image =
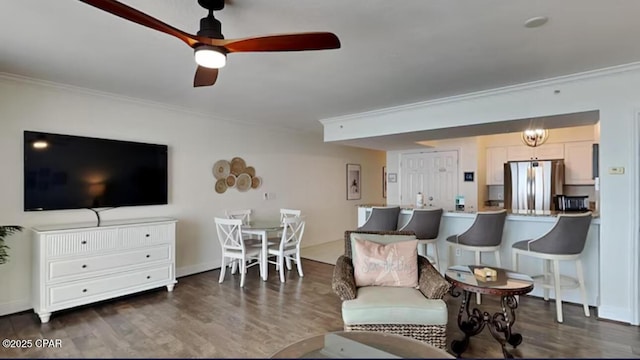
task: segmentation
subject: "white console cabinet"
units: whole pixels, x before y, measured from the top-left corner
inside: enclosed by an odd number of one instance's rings
[[[155,288],[165,286],[172,292],[175,282],[175,232],[176,220],[168,218],[150,218],[106,223],[99,227],[84,224],[43,226],[33,228],[34,238],[33,254],[34,260],[32,301],[34,310],[39,316],[43,324],[48,322],[52,312]]]

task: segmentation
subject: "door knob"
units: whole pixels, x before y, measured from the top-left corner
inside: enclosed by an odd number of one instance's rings
[[[432,201],[433,199],[433,198],[431,195],[428,199],[428,200]]]

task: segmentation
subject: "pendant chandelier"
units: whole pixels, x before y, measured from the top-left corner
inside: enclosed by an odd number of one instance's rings
[[[525,145],[532,147],[536,147],[541,145],[545,143],[548,138],[548,130],[544,129],[528,129],[522,132],[522,140]]]

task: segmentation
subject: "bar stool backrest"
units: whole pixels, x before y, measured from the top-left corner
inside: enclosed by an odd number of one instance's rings
[[[398,218],[400,211],[400,207],[372,207],[371,214],[366,221],[358,230],[375,231],[395,231],[397,228]]]
[[[587,235],[592,218],[592,212],[586,212],[579,214],[562,214],[558,215],[555,225],[551,230],[542,236],[529,242],[529,249],[533,251],[551,254],[566,255],[580,254],[583,250],[586,242]]]
[[[497,246],[501,244],[505,221],[507,213],[506,210],[497,211],[477,212],[474,223],[464,232],[458,236],[458,243],[470,246]]]
[[[414,209],[411,217],[407,224],[397,230],[402,231],[412,231],[416,234],[416,238],[422,240],[438,238],[443,208],[438,208],[436,209]]]

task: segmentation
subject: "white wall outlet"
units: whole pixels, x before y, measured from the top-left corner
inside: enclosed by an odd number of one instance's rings
[[[455,250],[455,256],[459,257],[460,255],[461,257],[461,249],[457,248]]]
[[[624,174],[625,168],[623,167],[609,167],[609,174],[616,175]]]

